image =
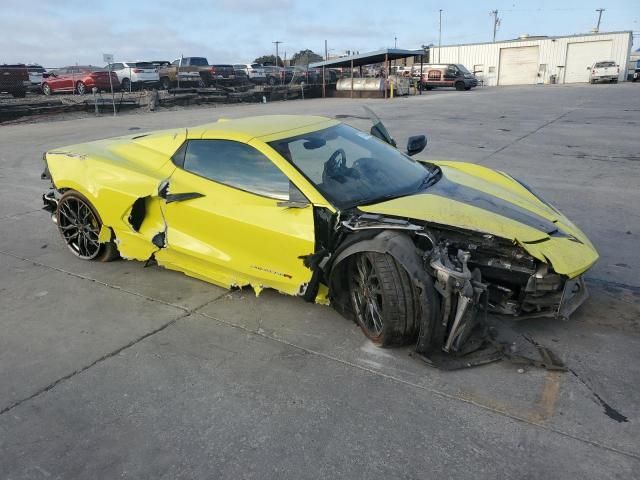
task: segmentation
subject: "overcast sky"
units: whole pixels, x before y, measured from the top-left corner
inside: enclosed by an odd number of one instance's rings
[[[524,33],[532,35],[561,35],[588,32],[597,22],[596,8],[605,7],[600,31],[632,30],[640,34],[640,0],[549,0],[472,2],[434,1],[402,2],[387,0],[352,1],[336,0],[303,1],[297,0],[116,0],[0,0],[0,63],[33,62],[51,67],[75,64],[103,65],[102,53],[114,53],[116,60],[172,60],[180,56],[206,56],[211,63],[248,62],[260,55],[274,53],[273,41],[281,40],[280,53],[289,57],[298,50],[309,48],[321,54],[327,38],[331,54],[341,54],[348,50],[364,52],[393,46],[396,36],[398,48],[419,48],[421,44],[438,43],[438,9],[443,8],[442,44],[491,41],[493,20],[488,11],[498,8],[501,20],[497,39],[512,39]],[[640,37],[636,36],[634,49],[638,47]]]

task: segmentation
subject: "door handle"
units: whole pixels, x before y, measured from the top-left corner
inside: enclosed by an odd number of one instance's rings
[[[175,202],[185,201],[193,199],[198,198],[204,197],[206,195],[196,192],[184,192],[186,193],[168,194],[166,195],[165,200],[167,204]]]

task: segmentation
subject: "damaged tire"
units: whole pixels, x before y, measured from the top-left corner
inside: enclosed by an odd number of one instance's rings
[[[417,292],[404,268],[390,255],[372,252],[364,252],[353,256],[350,262],[348,279],[350,300],[356,321],[366,336],[375,343],[383,347],[407,344],[416,337],[419,314],[419,300]]]
[[[59,201],[56,213],[56,218],[59,231],[69,250],[77,257],[85,260],[110,261],[117,259],[119,255],[116,244],[112,241],[100,243],[98,239],[102,224],[101,220],[97,212],[86,197],[76,191],[70,190],[63,194]]]

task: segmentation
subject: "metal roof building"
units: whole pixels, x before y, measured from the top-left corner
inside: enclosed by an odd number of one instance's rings
[[[589,69],[596,61],[614,60],[620,67],[619,81],[625,80],[632,43],[632,31],[621,32],[598,33],[552,37],[535,37],[523,36],[519,39],[489,43],[481,43],[430,47],[430,63],[451,63],[462,64],[477,75],[487,85],[510,85],[548,83],[552,81],[559,83],[572,83],[589,82]]]

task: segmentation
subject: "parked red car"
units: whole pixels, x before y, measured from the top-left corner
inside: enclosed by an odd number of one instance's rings
[[[94,87],[100,90],[110,90],[112,84],[114,89],[120,89],[120,83],[116,74],[111,71],[111,84],[109,78],[109,71],[99,67],[85,66],[70,66],[50,71],[43,75],[42,86],[42,90],[45,95],[49,95],[56,92],[75,92],[81,95],[91,92]]]

